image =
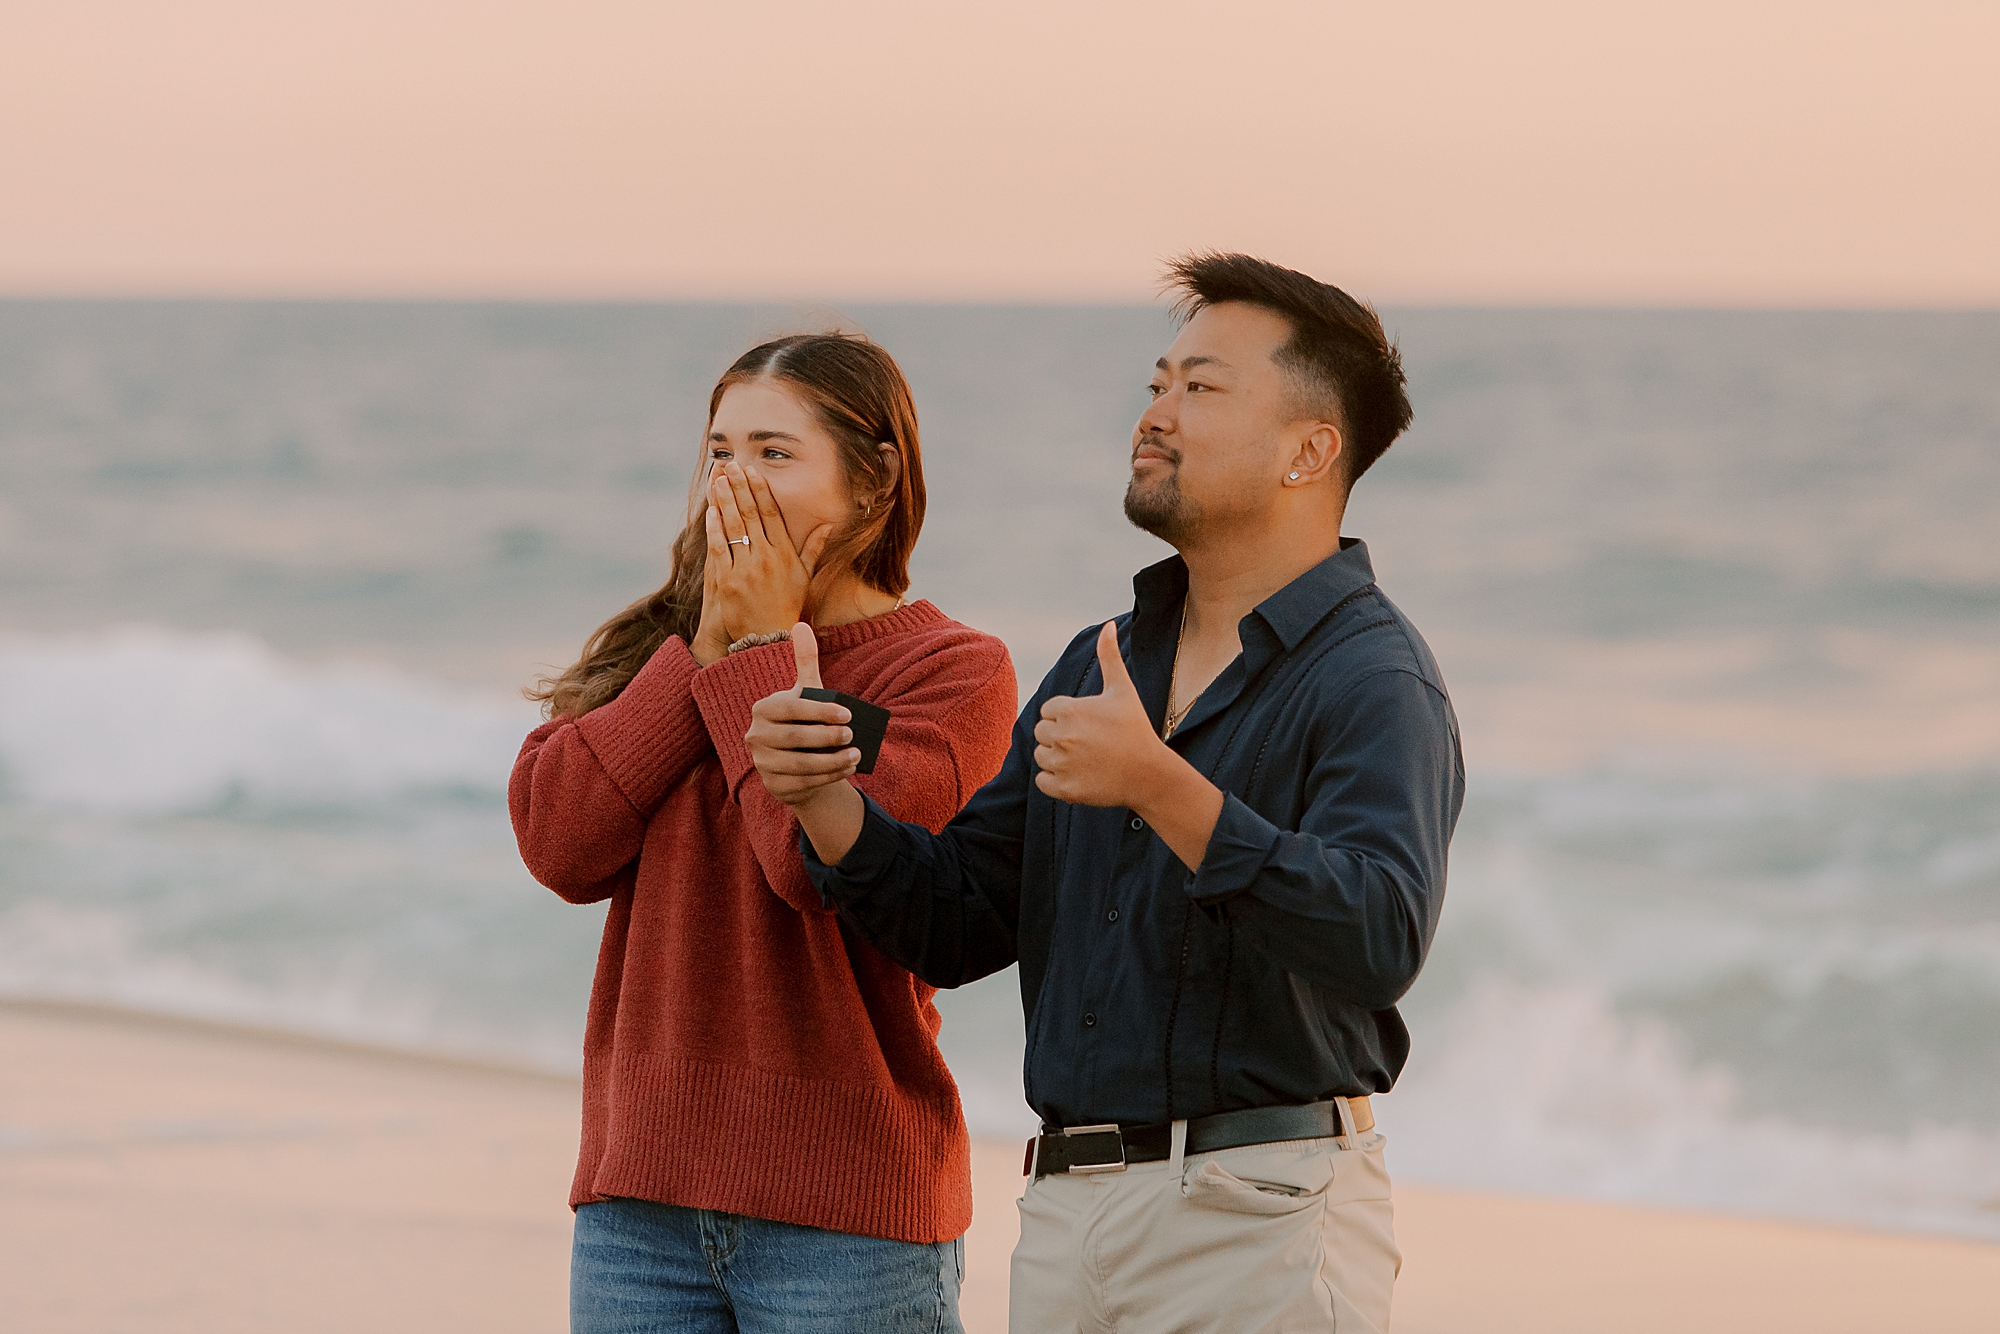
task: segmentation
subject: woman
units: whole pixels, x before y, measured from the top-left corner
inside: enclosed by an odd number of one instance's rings
[[[941,827],[1003,761],[1017,698],[1005,646],[902,596],[925,505],[915,408],[906,382],[886,351],[859,337],[809,334],[762,344],[736,361],[711,394],[704,461],[666,586],[603,624],[570,669],[540,686],[551,719],[527,737],[509,787],[521,855],[536,878],[572,903],[610,900],[585,1035],[583,1138],[573,1188],[572,1331],[956,1331],[962,1235],[971,1215],[969,1145],[955,1086],[937,1050],[933,991],[844,931],[803,874],[794,816],[766,793],[743,744],[754,703],[797,682],[789,629],[800,619],[816,627],[824,683],[892,710],[876,766],[856,784],[899,817]]]

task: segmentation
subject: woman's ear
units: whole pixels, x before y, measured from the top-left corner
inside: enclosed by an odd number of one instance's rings
[[[886,503],[892,500],[899,488],[901,471],[900,451],[894,443],[878,442],[878,452],[882,461],[884,480],[882,485],[871,495],[866,503],[872,510],[873,505]]]

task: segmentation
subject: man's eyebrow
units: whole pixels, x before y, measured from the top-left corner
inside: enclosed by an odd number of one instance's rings
[[[1226,369],[1232,369],[1231,364],[1218,357],[1203,355],[1187,357],[1180,364],[1180,369],[1184,372],[1197,366],[1211,365]],[[1163,356],[1156,361],[1156,368],[1169,371],[1173,369],[1167,359]]]

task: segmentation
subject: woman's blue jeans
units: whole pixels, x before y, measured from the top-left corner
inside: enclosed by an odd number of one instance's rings
[[[707,1210],[621,1198],[580,1206],[574,1219],[571,1288],[571,1334],[922,1334],[962,1334],[957,1302],[963,1274],[963,1241],[921,1244],[861,1236]]]

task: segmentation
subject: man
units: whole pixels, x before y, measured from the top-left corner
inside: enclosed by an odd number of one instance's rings
[[[1027,1026],[1026,1093],[1045,1131],[1031,1144],[1010,1290],[1013,1331],[1385,1331],[1397,1267],[1388,1183],[1368,1098],[1391,1087],[1407,1056],[1408,1033],[1393,1006],[1415,979],[1435,930],[1463,781],[1455,719],[1435,662],[1410,622],[1375,587],[1365,546],[1339,534],[1349,489],[1410,421],[1399,357],[1371,310],[1334,287],[1246,255],[1197,255],[1171,267],[1185,325],[1153,375],[1152,400],[1134,432],[1126,516],[1180,553],[1138,574],[1132,612],[1077,636],[1021,715],[1004,768],[939,835],[893,820],[845,781],[859,754],[848,745],[845,711],[783,691],[757,704],[747,742],[768,789],[798,811],[809,873],[855,931],[930,984],[951,988],[1019,962]],[[809,630],[795,638],[802,685],[818,680]]]

